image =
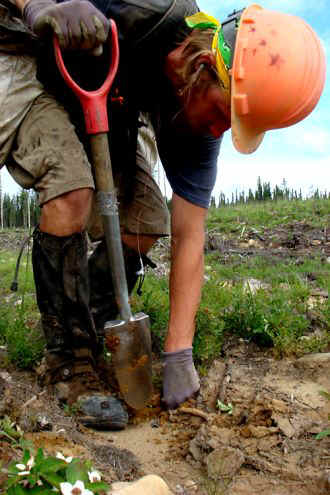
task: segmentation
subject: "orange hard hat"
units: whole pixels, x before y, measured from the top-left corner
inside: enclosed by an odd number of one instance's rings
[[[298,122],[307,116],[313,110],[320,98],[325,82],[326,65],[324,52],[319,39],[311,27],[298,17],[262,8],[261,6],[254,4],[245,9],[241,17],[236,39],[234,57],[231,72],[231,108],[232,138],[235,148],[242,153],[253,153],[262,141],[265,131],[289,126]]]

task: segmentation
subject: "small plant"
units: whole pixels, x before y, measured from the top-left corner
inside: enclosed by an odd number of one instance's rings
[[[231,403],[225,404],[220,401],[221,400],[217,400],[217,408],[222,412],[229,413],[227,414],[232,415],[233,413],[233,406]]]
[[[99,495],[109,490],[109,486],[101,480],[101,476],[99,472],[95,471],[89,461],[83,461],[78,458],[69,457],[65,458],[61,453],[57,453],[56,456],[45,456],[43,451],[40,447],[34,457],[29,449],[25,449],[21,460],[12,462],[6,470],[8,477],[5,495],[51,495],[55,492],[59,492],[63,495]]]

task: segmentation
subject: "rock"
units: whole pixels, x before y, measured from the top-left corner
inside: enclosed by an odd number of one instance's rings
[[[243,454],[239,449],[235,449],[230,447],[223,447],[215,450],[207,456],[206,461],[208,475],[211,479],[216,480],[220,480],[224,478],[231,478],[237,473],[244,462],[245,458]]]
[[[314,353],[302,357],[297,360],[293,365],[298,368],[303,370],[316,371],[322,371],[328,374],[330,369],[330,353]]]
[[[195,436],[190,442],[189,447],[189,451],[190,453],[196,461],[201,461],[203,457],[202,453],[197,440]]]
[[[272,418],[276,423],[278,426],[280,430],[286,437],[291,438],[295,435],[296,432],[294,428],[287,417],[283,417],[277,414],[272,414]]]
[[[130,483],[123,484],[115,483],[112,485],[112,489],[108,494],[115,495],[171,495],[169,488],[163,479],[158,476],[154,475],[147,475],[137,481]]]
[[[184,488],[190,493],[192,492],[196,492],[198,489],[198,485],[195,481],[191,480],[186,480],[184,484]]]
[[[248,425],[247,427],[250,432],[252,437],[257,438],[262,438],[266,436],[272,435],[278,431],[278,429],[276,428],[261,426]]]

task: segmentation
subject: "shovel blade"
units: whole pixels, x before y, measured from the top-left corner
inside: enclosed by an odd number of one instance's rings
[[[105,327],[105,341],[107,349],[111,352],[113,362],[117,381],[121,392],[126,403],[131,407],[135,409],[141,409],[145,407],[152,394],[152,359],[150,325],[149,317],[143,313],[137,313],[131,320],[127,321],[119,320],[106,322]]]

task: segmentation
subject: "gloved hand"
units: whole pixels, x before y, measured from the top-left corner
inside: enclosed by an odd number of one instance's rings
[[[173,409],[177,407],[182,403],[189,398],[199,390],[200,386],[199,378],[193,362],[192,353],[192,347],[174,352],[162,352],[163,364],[163,399],[168,409]]]
[[[97,47],[106,41],[109,29],[109,22],[103,14],[87,0],[71,0],[57,4],[52,0],[29,0],[25,5],[23,11],[23,19],[27,26],[37,35],[41,37],[47,36],[53,33],[57,34],[61,48],[75,50],[79,49],[86,50],[91,50]]]

